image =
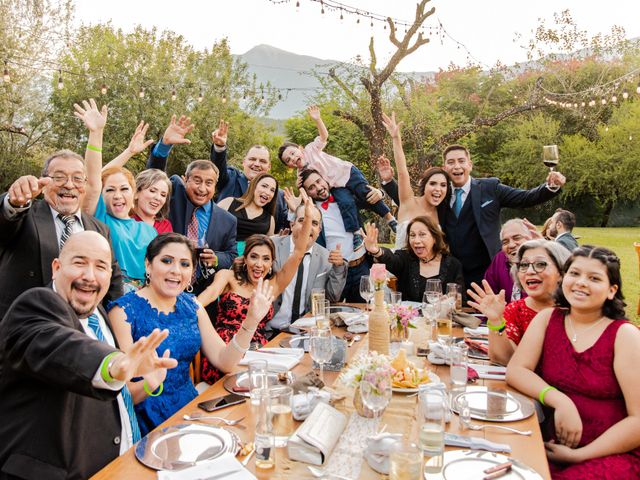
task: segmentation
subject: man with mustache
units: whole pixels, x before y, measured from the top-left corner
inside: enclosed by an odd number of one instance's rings
[[[155,350],[167,336],[169,331],[154,330],[147,338],[142,338],[126,352],[118,350],[110,329],[106,313],[100,304],[110,284],[112,255],[109,242],[97,232],[85,231],[70,235],[51,267],[53,280],[48,288],[39,287],[27,290],[13,302],[0,326],[0,469],[0,479],[81,479],[88,478],[116,457],[130,448],[140,437],[132,399],[124,384],[133,377],[152,375],[157,378],[176,366],[177,361],[168,357],[168,351],[160,358]]]
[[[84,197],[87,178],[84,158],[69,150],[61,150],[51,155],[44,163],[41,178],[30,175],[20,177],[11,185],[7,193],[0,196],[0,273],[0,319],[4,316],[9,306],[21,293],[30,288],[44,286],[51,278],[51,266],[53,259],[59,255],[60,249],[71,234],[86,230],[97,231],[110,241],[109,229],[101,222],[81,212],[80,208]],[[123,294],[122,274],[114,257],[111,264],[112,272],[109,291],[105,297],[105,301],[112,301]],[[41,192],[45,200],[35,200]]]

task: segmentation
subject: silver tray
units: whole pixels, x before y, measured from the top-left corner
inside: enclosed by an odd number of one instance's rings
[[[283,348],[303,348],[305,353],[308,353],[309,341],[310,336],[297,335],[286,337],[279,342],[279,346]]]
[[[532,402],[528,397],[515,392],[482,386],[468,386],[463,390],[453,391],[451,405],[454,412],[459,414],[458,407],[458,401],[462,396],[466,399],[469,405],[471,414],[471,418],[485,421],[502,422],[509,422],[525,419],[532,415],[536,411]]]
[[[439,458],[432,458],[426,463],[424,478],[428,480],[481,480],[487,475],[483,471],[488,468],[507,462],[512,462],[512,468],[510,472],[505,475],[500,477],[500,480],[516,479],[523,480],[539,480],[543,478],[540,474],[530,467],[523,463],[510,457],[495,453],[482,451],[460,450],[446,451],[442,461],[444,466],[441,472],[437,473],[427,473],[428,467],[438,464]]]
[[[143,438],[137,445],[135,449],[135,456],[143,464],[155,470],[179,470],[212,460],[228,452],[236,456],[240,449],[240,440],[233,432],[216,426],[193,424],[178,424],[152,432]]]
[[[249,388],[249,378],[248,369],[228,376],[224,379],[223,386],[228,392],[237,394],[248,398],[250,395],[250,391],[234,390],[234,388],[241,387]],[[269,386],[276,385],[290,385],[295,379],[295,375],[294,373],[283,368],[273,366],[269,368]],[[286,381],[280,381],[278,377],[279,375],[286,376]]]

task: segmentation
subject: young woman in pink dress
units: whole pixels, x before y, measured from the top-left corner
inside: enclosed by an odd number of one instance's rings
[[[558,480],[621,479],[640,478],[640,390],[636,370],[640,364],[640,331],[625,319],[620,273],[620,260],[612,251],[601,247],[584,246],[574,250],[566,265],[566,271],[557,298],[558,308],[544,310],[534,318],[508,365],[507,383],[537,400],[554,412],[546,418],[553,422],[551,439],[545,444],[553,478]]]

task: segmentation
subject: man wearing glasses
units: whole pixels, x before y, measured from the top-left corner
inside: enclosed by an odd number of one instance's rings
[[[46,285],[52,277],[51,263],[71,234],[86,230],[96,231],[110,241],[109,229],[102,223],[91,216],[83,214],[80,209],[85,192],[86,172],[84,160],[80,155],[68,150],[62,150],[53,154],[45,161],[41,179],[31,175],[19,177],[0,198],[0,319],[4,316],[10,304],[25,290]],[[109,289],[104,302],[117,299],[123,294],[122,275],[116,260],[112,257],[112,275]],[[45,200],[35,200],[41,192]]]

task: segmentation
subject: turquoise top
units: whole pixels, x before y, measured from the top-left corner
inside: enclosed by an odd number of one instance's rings
[[[138,222],[132,218],[122,219],[113,216],[107,212],[105,203],[101,195],[100,195],[94,216],[108,226],[111,232],[111,238],[115,256],[124,275],[130,278],[140,280],[144,280],[145,276],[145,268],[144,261],[148,245],[158,234],[156,230],[151,226],[143,222]]]

